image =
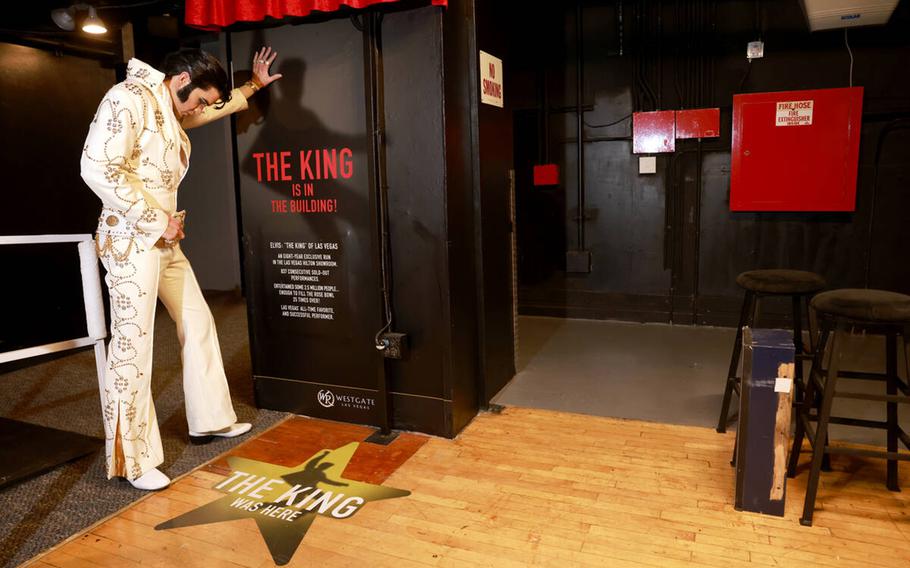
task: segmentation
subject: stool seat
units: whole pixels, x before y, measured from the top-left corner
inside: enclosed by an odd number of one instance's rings
[[[733,393],[740,394],[741,377],[738,376],[742,349],[742,331],[744,327],[753,327],[760,302],[763,297],[773,296],[782,297],[790,296],[792,307],[793,338],[796,358],[799,362],[795,370],[797,385],[802,377],[802,362],[807,355],[802,332],[802,313],[808,314],[809,298],[826,287],[825,278],[815,273],[802,270],[780,269],[760,269],[743,272],[737,276],[736,283],[745,290],[739,321],[737,326],[729,370],[721,406],[721,413],[716,431],[720,433],[726,432],[727,423],[733,419],[728,415]],[[811,328],[812,322],[809,320],[809,354],[814,350]]]
[[[741,287],[747,290],[763,294],[810,294],[823,290],[826,286],[826,282],[822,276],[812,272],[799,270],[781,269],[763,269],[743,272],[736,279],[736,283]]]
[[[872,289],[852,289],[848,288],[828,291],[817,295],[813,298],[810,305],[820,313],[833,315],[861,321],[879,323],[910,323],[910,296],[895,292]]]

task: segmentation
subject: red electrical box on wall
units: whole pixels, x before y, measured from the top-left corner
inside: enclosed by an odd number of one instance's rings
[[[675,111],[665,111],[643,112],[633,113],[633,154],[675,152]]]
[[[545,186],[558,185],[559,181],[559,172],[557,164],[542,164],[533,166],[533,186]]]
[[[730,211],[855,211],[856,184],[862,109],[862,87],[843,88],[734,95],[733,102],[732,160]]]
[[[676,111],[676,139],[694,139],[715,137],[719,137],[720,123],[720,108],[706,108],[704,109],[698,109],[682,110]]]

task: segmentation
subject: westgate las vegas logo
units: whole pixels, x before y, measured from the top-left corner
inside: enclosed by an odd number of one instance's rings
[[[276,564],[283,565],[289,562],[317,515],[342,520],[352,517],[368,502],[410,495],[409,491],[345,479],[341,475],[360,443],[354,442],[334,450],[324,449],[297,467],[290,468],[238,457],[227,458],[233,474],[213,487],[226,495],[218,500],[193,510],[156,526],[159,530],[253,518]]]

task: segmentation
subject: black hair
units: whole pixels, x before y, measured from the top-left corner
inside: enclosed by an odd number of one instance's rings
[[[200,49],[192,48],[185,48],[166,55],[160,69],[168,78],[187,72],[190,78],[189,88],[186,95],[195,88],[207,89],[213,87],[219,92],[221,105],[229,101],[231,97],[227,74],[218,59],[212,55]]]

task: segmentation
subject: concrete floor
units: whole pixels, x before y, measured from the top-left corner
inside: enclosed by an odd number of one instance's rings
[[[516,377],[494,398],[493,403],[509,406],[530,407],[603,416],[715,428],[717,422],[735,329],[723,328],[521,316],[519,320]],[[856,370],[883,371],[883,343],[880,338],[857,336],[845,343],[851,368]],[[835,401],[834,414],[870,419],[884,419],[884,404],[850,400]],[[884,431],[833,426],[831,439],[884,446]],[[851,391],[872,392],[883,388],[883,384],[864,381],[842,381]],[[910,408],[904,406],[901,419],[904,429],[910,431]],[[902,377],[907,373],[906,358],[900,364]]]

